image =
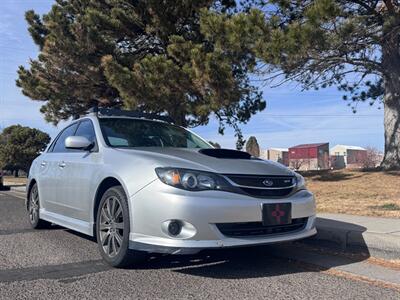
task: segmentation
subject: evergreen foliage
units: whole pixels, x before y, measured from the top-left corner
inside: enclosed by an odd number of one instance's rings
[[[372,105],[376,103],[384,108],[385,144],[385,155],[382,165],[385,169],[400,168],[400,5],[398,0],[306,0],[302,1],[292,0],[273,0],[267,1],[249,0],[244,2],[244,9],[251,11],[257,7],[264,15],[264,24],[253,23],[265,33],[254,37],[256,41],[255,55],[265,63],[259,66],[259,74],[263,75],[266,82],[274,86],[280,85],[286,82],[299,81],[305,89],[317,89],[335,86],[344,92],[344,98],[356,113],[359,102],[367,102]]]
[[[57,0],[50,11],[42,17],[30,10],[26,14],[30,34],[40,49],[40,57],[31,61],[29,69],[21,66],[18,71],[19,76],[17,84],[25,95],[32,99],[45,102],[41,110],[47,121],[56,123],[73,115],[83,113],[94,104],[109,107],[116,106],[148,112],[169,114],[180,125],[191,126],[206,125],[212,115],[219,121],[219,133],[223,133],[226,126],[233,127],[238,138],[237,148],[241,148],[244,142],[238,124],[245,123],[257,112],[266,108],[261,93],[251,84],[248,75],[256,67],[256,59],[239,35],[230,35],[227,41],[223,35],[228,31],[251,30],[254,17],[247,18],[247,13],[237,14],[235,1],[189,0],[168,1],[120,0],[98,1],[84,0]]]

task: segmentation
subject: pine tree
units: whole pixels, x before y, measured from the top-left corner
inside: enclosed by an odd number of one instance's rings
[[[45,103],[41,109],[47,121],[55,123],[76,114],[81,114],[94,104],[121,107],[149,112],[168,114],[181,126],[195,126],[208,124],[210,116],[215,116],[219,123],[219,132],[223,134],[225,126],[234,127],[238,140],[237,148],[241,148],[243,144],[239,123],[245,123],[257,112],[266,108],[261,94],[251,83],[248,75],[256,66],[256,60],[247,47],[226,47],[226,43],[221,43],[222,35],[240,21],[245,29],[251,26],[251,19],[244,18],[242,14],[235,13],[235,0],[210,1],[180,0],[172,3],[167,1],[123,0],[104,1],[76,0],[57,0],[50,12],[41,17],[29,10],[26,14],[30,34],[40,49],[40,57],[30,62],[30,68],[19,67],[17,84],[26,96]],[[241,36],[235,36],[234,40],[240,40]]]
[[[385,151],[382,165],[385,169],[400,168],[400,26],[400,5],[398,0],[377,1],[373,0],[316,0],[294,1],[289,0],[253,1],[245,1],[252,10],[255,4],[264,14],[264,23],[253,23],[265,33],[252,37],[257,40],[255,50],[257,56],[265,62],[263,74],[267,82],[277,85],[290,81],[299,81],[305,89],[315,88],[316,89],[337,86],[344,94],[344,98],[355,112],[358,102],[378,103],[384,107]]]

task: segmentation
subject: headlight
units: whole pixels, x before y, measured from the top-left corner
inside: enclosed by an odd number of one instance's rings
[[[305,180],[303,176],[297,173],[295,174],[297,183],[296,186],[297,190],[307,189],[306,188],[306,184]]]
[[[211,190],[221,190],[225,187],[229,185],[223,178],[215,174],[207,172],[193,170],[174,168],[156,168],[155,171],[159,178],[162,182],[171,186],[183,189],[192,191]]]

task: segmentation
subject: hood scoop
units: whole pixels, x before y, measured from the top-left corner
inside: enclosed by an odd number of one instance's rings
[[[252,159],[252,156],[246,152],[236,150],[226,149],[214,149],[208,148],[210,149],[203,149],[199,150],[199,153],[212,157],[223,159],[244,159],[248,160]]]

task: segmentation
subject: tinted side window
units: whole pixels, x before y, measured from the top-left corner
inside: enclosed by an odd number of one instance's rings
[[[90,120],[86,120],[81,122],[80,123],[77,130],[75,134],[75,136],[82,136],[87,138],[90,142],[95,143],[95,148],[96,146],[96,140],[95,131],[92,123]]]
[[[65,148],[65,139],[70,136],[73,136],[77,127],[77,125],[76,123],[70,126],[65,129],[64,130],[58,138],[56,142],[52,151],[53,152],[68,152],[69,150]]]

